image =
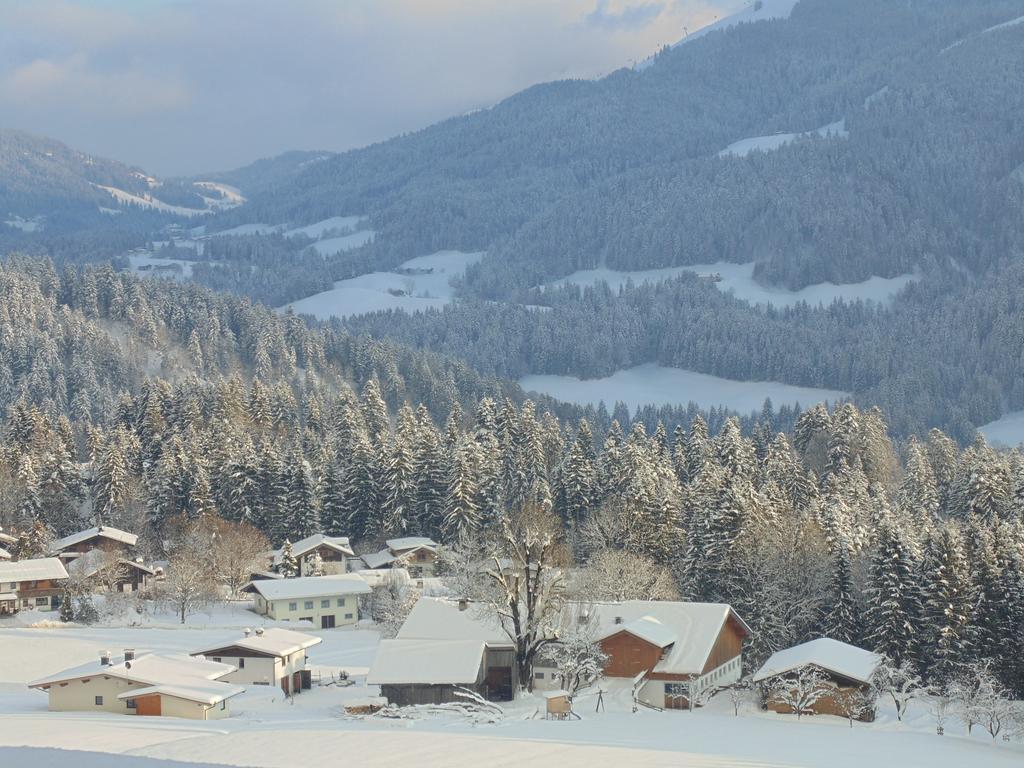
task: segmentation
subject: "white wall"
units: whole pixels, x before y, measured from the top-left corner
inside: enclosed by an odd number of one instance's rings
[[[141,688],[146,686],[117,678],[105,677],[101,674],[96,674],[86,682],[79,680],[70,681],[64,685],[54,684],[49,689],[49,710],[54,711],[85,711],[108,712],[120,714],[134,714],[134,709],[129,709],[125,700],[118,700],[117,696],[127,691]],[[95,704],[95,696],[103,696],[103,705]]]
[[[231,656],[217,656],[211,655],[206,658],[235,666],[236,670],[218,679],[222,681],[245,685],[250,684],[254,685],[258,684],[277,685],[285,673],[283,666],[279,658],[268,657],[247,657]],[[244,667],[241,665],[244,659]]]
[[[334,615],[336,626],[355,625],[358,621],[358,595],[348,595],[302,599],[269,601],[265,604],[257,603],[257,609],[272,618],[278,620],[295,621],[304,618],[312,618],[314,628],[321,628],[321,616]]]

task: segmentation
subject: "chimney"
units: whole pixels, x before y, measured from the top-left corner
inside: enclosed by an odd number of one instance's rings
[[[620,616],[615,616],[614,620],[614,624],[619,625],[623,623],[623,618]]]
[[[261,637],[264,633],[264,632],[263,628],[258,628],[255,630],[255,634],[259,637]]]
[[[467,611],[469,603],[468,599],[464,598],[460,598],[458,602],[458,607],[459,611]]]
[[[105,650],[100,652],[100,662],[101,666],[109,666],[111,663],[111,655],[109,650]]]
[[[135,650],[131,648],[124,648],[124,661],[127,662],[133,661],[135,658]]]
[[[245,628],[244,631],[244,635],[246,638],[250,637],[252,633],[252,629],[250,628]]]

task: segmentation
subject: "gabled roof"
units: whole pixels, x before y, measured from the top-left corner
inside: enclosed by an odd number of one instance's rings
[[[281,628],[267,628],[256,632],[246,637],[230,639],[220,644],[192,653],[192,656],[204,655],[215,651],[236,648],[242,651],[249,651],[283,658],[297,652],[322,643],[322,638],[311,635]]]
[[[397,634],[397,639],[438,640],[473,640],[493,646],[509,646],[512,642],[496,620],[482,605],[470,603],[461,611],[458,601],[439,598],[420,597]]]
[[[106,554],[101,550],[92,550],[69,561],[66,566],[68,573],[87,578],[94,576],[106,563]],[[117,564],[124,567],[140,571],[149,575],[155,575],[154,569],[139,562],[126,558],[117,558]]]
[[[63,563],[57,558],[41,558],[7,562],[0,562],[0,582],[13,582],[66,579],[68,575]]]
[[[645,616],[625,624],[618,624],[614,625],[602,634],[600,639],[604,639],[620,632],[625,631],[660,648],[665,648],[676,642],[677,634],[657,619],[651,616]]]
[[[749,628],[728,604],[663,601],[625,601],[620,603],[598,603],[587,607],[591,613],[590,621],[596,621],[597,637],[604,638],[625,630],[658,647],[667,650],[652,671],[665,674],[696,675],[704,671],[716,642],[726,624],[732,620],[744,635],[750,633]]]
[[[122,700],[142,697],[148,695],[163,695],[212,706],[245,691],[245,687],[226,683],[216,682],[205,684],[196,682],[185,685],[164,684],[135,689],[118,694],[117,699]]]
[[[257,592],[268,600],[298,599],[357,594],[368,594],[371,590],[367,582],[356,574],[344,574],[313,577],[301,577],[276,580],[262,580],[250,582],[246,589]]]
[[[133,660],[104,665],[98,660],[62,671],[29,683],[31,689],[99,675],[114,677],[147,685],[193,685],[217,680],[236,669],[232,665],[195,658],[181,654],[145,654]]]
[[[78,532],[53,542],[51,546],[51,551],[57,553],[67,548],[98,537],[103,538],[130,546],[136,546],[138,536],[110,526],[99,526]]]
[[[761,681],[809,666],[813,666],[841,677],[861,683],[869,683],[871,678],[881,659],[877,654],[830,638],[820,638],[774,653],[754,675],[754,681]]]
[[[378,552],[365,554],[360,556],[363,561],[369,570],[374,570],[382,568],[394,563],[397,559],[389,550],[385,549]]]
[[[321,534],[314,534],[291,544],[293,555],[296,559],[300,559],[312,551],[323,546],[353,558],[354,554],[348,537],[332,537]],[[280,566],[283,548],[274,551],[274,564]]]
[[[434,541],[428,537],[401,537],[399,538],[390,539],[385,542],[388,549],[396,553],[403,553],[409,550],[424,548],[434,551],[438,550],[439,545]]]
[[[442,684],[471,685],[477,681],[486,644],[480,640],[468,639],[463,640],[395,639],[381,641],[367,676],[367,683],[372,685],[407,684],[435,685]]]

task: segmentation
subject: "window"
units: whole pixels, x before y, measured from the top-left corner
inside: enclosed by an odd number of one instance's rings
[[[10,582],[9,585],[9,589],[11,590],[15,590],[19,587],[17,582]]]
[[[126,705],[128,709],[137,709],[136,700],[133,698],[127,698],[126,701]],[[101,698],[100,696],[96,698]]]
[[[304,601],[304,609],[309,610],[313,609],[314,605],[313,601],[311,600],[306,600],[308,601]]]
[[[238,661],[238,668],[240,669],[244,669],[245,667],[245,658],[239,658]]]
[[[543,680],[545,676],[543,672],[535,672],[535,679],[538,680]]]
[[[289,605],[288,610],[291,611],[295,611],[298,609],[297,606],[297,602],[289,602]]]
[[[220,663],[222,662],[222,658],[220,657],[213,657],[212,661]]]
[[[44,597],[36,597],[35,600],[35,606],[44,606],[48,604],[50,598]]]
[[[353,614],[351,613],[346,613],[344,618],[350,620],[353,619]]]
[[[94,697],[94,702],[96,706],[103,706],[104,700],[104,699],[102,695],[98,695]]]
[[[222,710],[226,710],[226,700],[222,700],[220,704],[220,709]]]
[[[330,608],[330,600],[328,599],[323,599],[325,600],[321,600],[320,605],[321,608],[324,609]]]
[[[337,607],[344,607],[345,603],[345,599],[343,598],[338,598],[336,603]]]
[[[684,683],[665,683],[665,697],[686,696],[688,693],[688,686]]]

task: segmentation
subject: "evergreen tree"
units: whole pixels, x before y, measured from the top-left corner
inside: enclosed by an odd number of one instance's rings
[[[920,599],[913,555],[901,532],[887,522],[879,532],[876,550],[871,566],[868,593],[867,625],[869,630],[868,640],[876,651],[898,664],[916,659],[919,640],[917,629],[920,617]]]

